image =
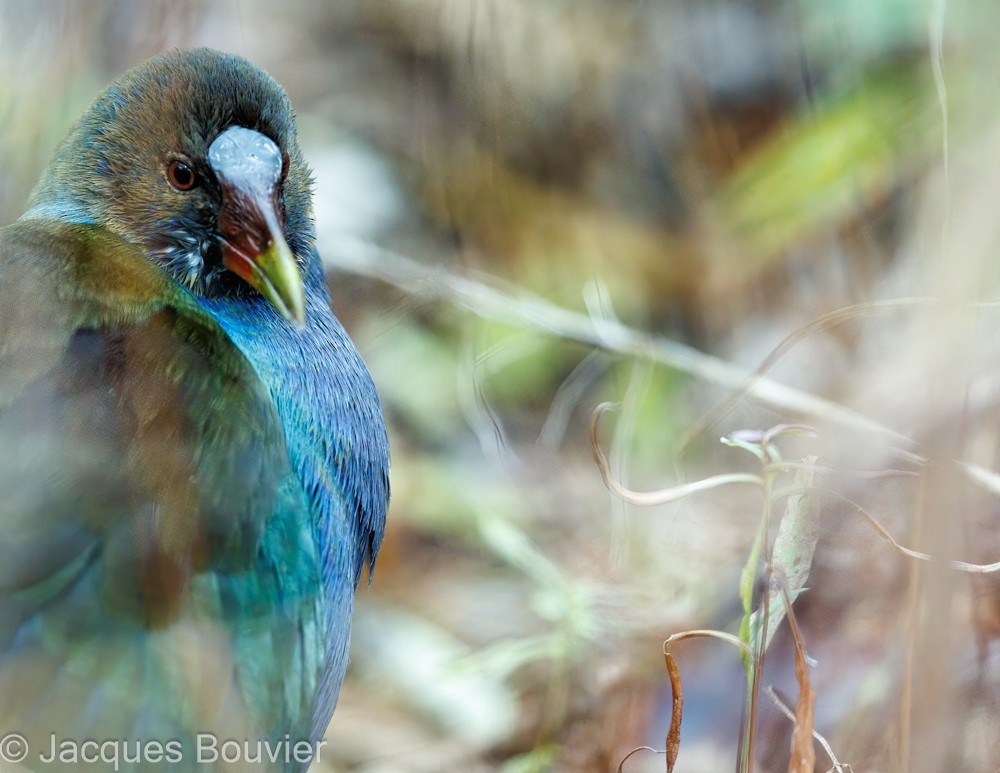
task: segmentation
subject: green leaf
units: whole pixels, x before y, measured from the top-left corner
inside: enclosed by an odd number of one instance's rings
[[[802,461],[807,466],[797,469],[793,485],[794,492],[789,495],[784,515],[779,526],[772,553],[771,568],[771,583],[768,600],[768,622],[766,636],[761,643],[764,606],[763,602],[752,614],[749,623],[749,642],[755,651],[765,651],[786,613],[782,596],[785,591],[792,602],[805,588],[819,535],[819,509],[812,487],[816,457],[808,457]]]

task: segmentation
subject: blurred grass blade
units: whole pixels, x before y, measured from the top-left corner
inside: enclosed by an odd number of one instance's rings
[[[840,222],[887,192],[919,162],[938,149],[940,122],[932,119],[936,105],[925,78],[906,67],[895,67],[873,76],[845,96],[818,105],[815,113],[779,132],[733,175],[717,200],[720,216],[744,249],[740,254],[756,266],[770,261],[814,231]]]

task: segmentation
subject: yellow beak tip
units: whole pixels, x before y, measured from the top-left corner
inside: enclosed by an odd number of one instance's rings
[[[304,284],[294,256],[283,239],[276,239],[272,245],[258,256],[255,262],[255,273],[251,282],[272,304],[287,321],[298,329],[304,327],[306,314]]]

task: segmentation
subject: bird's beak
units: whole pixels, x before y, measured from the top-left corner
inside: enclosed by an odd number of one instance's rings
[[[282,156],[274,142],[258,132],[240,127],[231,127],[218,136],[209,149],[208,159],[220,185],[222,196],[221,208],[218,225],[224,265],[261,293],[287,320],[301,326],[305,319],[305,303],[303,279],[297,262],[284,236],[283,219],[279,196]]]
[[[299,325],[305,322],[305,305],[303,281],[295,258],[285,239],[275,203],[245,198],[243,190],[223,187],[223,202],[219,225],[222,236],[221,242],[224,265],[260,292],[289,321]]]

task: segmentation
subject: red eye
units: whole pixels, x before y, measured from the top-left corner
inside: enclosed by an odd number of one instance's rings
[[[280,180],[284,181],[287,176],[290,166],[290,158],[287,152],[282,152],[282,167]]]
[[[168,180],[172,186],[181,191],[188,191],[195,187],[197,183],[197,176],[193,169],[186,163],[180,160],[173,160],[168,164],[167,171],[167,176]]]

